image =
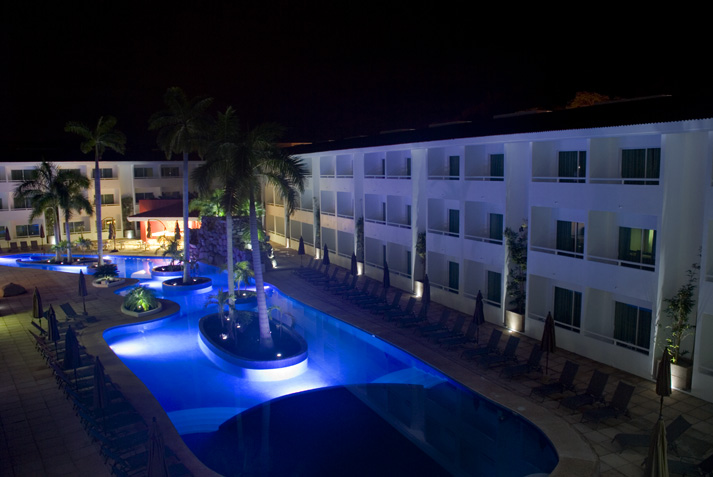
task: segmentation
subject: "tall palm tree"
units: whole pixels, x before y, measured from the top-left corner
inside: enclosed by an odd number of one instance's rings
[[[181,88],[171,87],[166,92],[163,99],[167,109],[154,113],[149,120],[149,130],[158,130],[157,143],[169,160],[173,154],[183,154],[183,195],[184,249],[185,259],[184,264],[189,262],[189,243],[190,245],[188,219],[189,215],[188,166],[188,157],[190,153],[197,152],[201,153],[205,144],[205,139],[208,127],[207,108],[212,104],[213,98],[200,97],[189,100]],[[190,277],[189,267],[184,266],[183,282],[188,284]]]
[[[56,242],[59,243],[61,236],[61,229],[59,219],[59,200],[61,183],[59,176],[59,169],[52,163],[45,161],[35,168],[35,173],[33,178],[26,180],[17,186],[14,191],[14,196],[16,199],[23,200],[29,199],[31,204],[31,210],[29,218],[29,222],[46,214],[53,217],[54,233]],[[55,260],[60,262],[60,249],[57,247],[56,252]]]
[[[103,265],[102,244],[102,230],[100,172],[99,164],[106,149],[108,148],[124,155],[125,150],[126,136],[121,132],[114,129],[117,121],[115,117],[111,116],[107,116],[99,118],[96,128],[92,130],[82,123],[76,122],[67,122],[64,131],[77,134],[85,139],[80,145],[80,150],[85,154],[93,150],[95,155],[94,179],[95,191],[96,225],[99,266]]]
[[[249,217],[252,255],[258,306],[258,312],[261,348],[269,349],[273,347],[273,343],[269,328],[269,321],[264,286],[256,210],[256,198],[260,196],[262,182],[275,186],[283,198],[287,214],[292,214],[299,194],[304,191],[304,184],[308,171],[301,160],[286,154],[276,145],[283,129],[274,124],[263,124],[248,132],[241,142],[241,150],[240,154],[243,158],[243,166],[241,173],[246,182],[249,200]]]
[[[63,212],[63,216],[65,221],[65,232],[67,240],[67,258],[70,263],[72,261],[70,231],[70,222],[72,215],[76,212],[78,213],[85,212],[90,215],[94,212],[92,205],[84,193],[89,186],[91,182],[88,178],[72,170],[68,170],[64,171],[60,170],[58,177],[61,185],[59,191],[58,203]]]
[[[224,113],[218,113],[217,119],[212,128],[211,139],[205,154],[206,162],[193,170],[192,178],[202,195],[207,195],[213,188],[212,199],[218,199],[217,204],[224,213],[226,220],[226,240],[227,248],[226,255],[228,278],[229,315],[231,322],[234,315],[235,293],[234,271],[235,263],[233,249],[233,216],[237,206],[244,199],[246,190],[243,172],[245,168],[241,154],[239,125],[233,108],[229,106]],[[213,189],[214,182],[218,183],[218,187]]]

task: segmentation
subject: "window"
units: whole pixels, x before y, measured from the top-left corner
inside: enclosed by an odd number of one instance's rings
[[[449,209],[448,231],[451,234],[458,236],[459,232],[459,210],[455,209]]]
[[[621,176],[625,179],[656,179],[654,180],[640,180],[624,181],[625,184],[656,185],[659,183],[660,163],[660,148],[651,148],[647,149],[626,149],[622,150]]]
[[[161,177],[181,177],[180,171],[179,167],[175,166],[176,167],[170,167],[164,166],[162,167],[161,168]]]
[[[100,168],[99,171],[100,179],[112,179],[113,177],[113,170],[110,168]],[[95,175],[95,173],[96,169],[92,169],[92,179]]]
[[[652,230],[623,227],[619,227],[619,252],[618,259],[628,263],[622,263],[621,266],[632,266],[643,269],[653,270],[655,263],[655,251],[656,231]],[[639,264],[643,264],[642,266],[632,265],[632,263]]]
[[[616,301],[615,306],[614,339],[618,341],[617,345],[630,347],[637,351],[647,354],[650,346],[650,339],[652,315],[651,310]],[[626,344],[634,345],[628,346]]]
[[[2,198],[0,198],[0,210],[4,210]]]
[[[85,232],[85,225],[83,221],[78,221],[74,222],[68,222],[70,234],[71,233],[81,233]]]
[[[101,201],[103,205],[113,205],[115,204],[114,199],[114,195],[112,194],[101,194]]]
[[[412,209],[411,205],[406,205],[406,225],[411,225],[411,219],[412,221],[411,215]],[[1,206],[1,202],[0,204]]]
[[[502,242],[503,238],[503,214],[495,214],[491,213],[489,216],[489,238],[497,241]]]
[[[152,178],[153,176],[153,169],[151,168],[139,167],[135,167],[134,170],[134,177],[137,178]]]
[[[30,224],[28,225],[17,225],[15,234],[16,238],[28,237],[35,236],[40,236],[40,226],[35,224]]]
[[[80,169],[63,169],[63,171],[73,174],[77,176],[81,176],[82,175]]]
[[[20,198],[14,197],[13,200],[13,208],[16,209],[28,209],[32,208],[32,200],[29,198]]]
[[[406,272],[409,277],[411,276],[412,272],[412,256],[411,251],[407,250],[406,253]]]
[[[151,192],[138,192],[136,193],[135,194],[135,201],[138,202],[141,200],[145,200],[154,199],[154,194]]]
[[[568,256],[578,258],[583,258],[584,242],[584,224],[576,222],[562,221],[558,220],[557,223],[556,249],[562,251],[569,252],[573,252],[572,254],[562,253],[560,255]]]
[[[102,231],[108,231],[111,223],[112,224],[113,223],[115,227],[115,231],[117,230],[116,223],[114,218],[108,218],[103,220],[102,221]]]
[[[487,289],[486,298],[489,303],[495,305],[499,307],[501,303],[501,286],[502,278],[500,273],[491,271],[487,271]]]
[[[571,177],[579,179],[564,179],[560,182],[576,182],[581,183],[585,182],[586,172],[586,151],[559,151],[559,165],[558,176],[561,178]]]
[[[554,300],[554,313],[553,317],[557,325],[563,328],[579,333],[581,316],[582,293],[562,288],[555,287]]]
[[[456,180],[460,177],[459,171],[460,167],[460,156],[449,156],[449,175],[451,180]]]
[[[449,291],[454,292],[452,293],[457,293],[459,288],[459,263],[455,262],[448,261],[449,269]]]
[[[35,178],[36,172],[34,169],[30,169],[26,170],[11,170],[11,181],[22,181],[31,180]]]
[[[406,175],[407,177],[411,177],[411,159],[412,158],[408,157],[406,159]]]
[[[491,181],[502,181],[504,176],[504,154],[490,154],[490,171]]]

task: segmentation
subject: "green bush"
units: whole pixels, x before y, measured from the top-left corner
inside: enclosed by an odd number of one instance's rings
[[[158,307],[159,302],[155,295],[155,293],[152,289],[142,286],[138,286],[130,291],[124,298],[123,307],[130,311],[141,312],[152,310]]]

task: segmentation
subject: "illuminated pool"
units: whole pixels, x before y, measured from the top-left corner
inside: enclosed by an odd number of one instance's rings
[[[264,469],[268,461],[275,475],[489,475],[520,476],[550,473],[558,463],[557,454],[547,437],[536,427],[517,414],[474,393],[410,355],[373,336],[268,288],[268,306],[278,306],[282,314],[292,315],[295,330],[307,340],[310,348],[306,368],[292,376],[234,373],[211,360],[200,346],[198,320],[217,309],[203,307],[208,294],[169,297],[181,305],[181,313],[159,320],[108,329],[103,335],[108,344],[159,401],[185,442],[204,463],[225,476]],[[112,256],[124,274],[139,276],[163,260]],[[226,287],[226,274],[205,266],[200,275],[212,277],[215,288]],[[160,283],[149,279],[144,283],[161,292]]]

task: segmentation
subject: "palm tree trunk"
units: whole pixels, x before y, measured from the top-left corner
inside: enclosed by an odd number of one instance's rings
[[[69,217],[65,217],[66,236],[67,238],[67,260],[70,264],[72,262],[71,241],[70,236],[71,238],[70,231],[70,225],[69,221],[70,219]]]
[[[96,223],[97,236],[98,258],[98,264],[99,266],[103,265],[103,260],[102,227],[101,204],[100,172],[99,169],[99,155],[98,146],[95,146],[95,172],[94,176],[95,182],[95,201]]]
[[[58,211],[56,209],[54,210],[55,216],[54,226],[55,234],[55,261],[60,263],[61,259],[59,245],[61,238],[61,230],[60,219]]]
[[[274,345],[270,332],[269,322],[265,296],[260,247],[257,226],[257,220],[255,206],[255,201],[252,189],[250,193],[249,217],[253,265],[256,290],[259,325],[260,337],[260,346],[264,349],[272,349]]]
[[[233,319],[234,315],[235,295],[234,265],[235,263],[233,253],[233,242],[232,238],[233,234],[232,212],[232,207],[229,207],[229,209],[226,213],[226,233],[227,253],[226,255],[227,259],[228,282],[229,304],[229,314],[231,325],[231,327],[234,327]]]
[[[189,234],[189,208],[188,185],[189,176],[188,169],[188,153],[184,152],[183,155],[183,212],[184,234],[184,245],[183,280],[184,284],[188,284],[190,279],[189,262],[190,261],[189,250],[190,241]]]

